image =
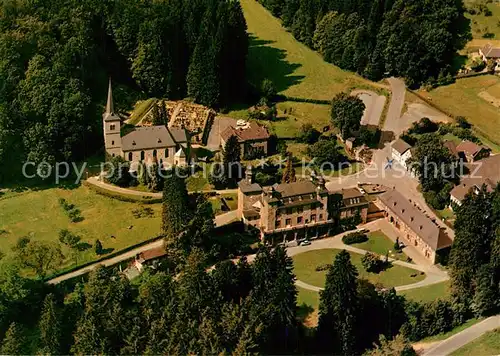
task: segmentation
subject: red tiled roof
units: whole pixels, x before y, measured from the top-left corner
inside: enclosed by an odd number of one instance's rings
[[[482,147],[470,141],[465,140],[460,143],[456,148],[458,152],[463,152],[467,155],[471,155],[473,156],[477,153],[482,149]]]
[[[244,128],[235,128],[232,126],[227,127],[221,134],[221,137],[226,141],[233,135],[237,137],[240,142],[260,140],[267,140],[270,136],[267,130],[264,126],[259,125],[255,123],[251,123],[248,127]]]

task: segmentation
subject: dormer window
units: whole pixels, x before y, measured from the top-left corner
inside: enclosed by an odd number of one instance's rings
[[[160,138],[158,138],[157,141],[157,143],[161,143],[162,142]]]
[[[414,217],[412,217],[410,219],[412,223],[414,221]]]
[[[136,144],[135,140],[134,142],[133,140],[132,145],[135,146]]]
[[[402,213],[406,212],[405,211],[405,209],[402,209]]]
[[[397,204],[397,202],[393,202],[393,205],[396,206]]]
[[[419,229],[422,230],[423,228],[422,224],[421,226],[420,224]]]

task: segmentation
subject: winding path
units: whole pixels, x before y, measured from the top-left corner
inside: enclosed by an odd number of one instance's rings
[[[410,247],[405,247],[404,252],[418,263],[414,264],[389,258],[393,264],[409,268],[426,273],[426,277],[424,280],[411,284],[395,287],[396,291],[403,291],[427,286],[443,282],[449,279],[447,272],[443,271],[436,266],[430,264],[419,256],[418,252],[414,250]],[[348,251],[360,254],[366,254],[368,251],[344,244],[341,237],[350,232],[346,232],[330,238],[314,241],[308,246],[287,247],[287,254],[291,257],[298,254],[313,250],[328,249],[344,249]],[[380,230],[390,237],[393,236],[392,226],[386,220],[379,220],[366,224],[362,227],[372,231]],[[313,291],[318,292],[324,288],[308,284],[300,280],[296,280],[296,286]]]

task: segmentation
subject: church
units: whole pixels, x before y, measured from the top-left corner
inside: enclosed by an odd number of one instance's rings
[[[175,165],[179,166],[189,164],[190,159],[190,136],[187,130],[178,128],[169,128],[165,125],[149,126],[137,126],[131,131],[122,136],[121,131],[121,118],[114,113],[111,79],[109,83],[107,102],[105,111],[103,115],[103,124],[104,138],[106,154],[111,157],[122,156],[126,161],[135,162],[143,162],[147,164],[151,163],[156,160],[158,164],[164,166]]]

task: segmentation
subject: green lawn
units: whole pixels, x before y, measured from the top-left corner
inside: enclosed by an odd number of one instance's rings
[[[328,264],[332,263],[336,255],[341,250],[333,249],[322,249],[309,251],[299,254],[293,257],[295,267],[294,271],[298,279],[309,284],[320,287],[324,286],[326,271],[316,272],[315,268],[320,265]],[[375,284],[381,284],[386,287],[392,287],[414,283],[424,279],[426,275],[421,275],[419,271],[396,265],[378,274],[366,272],[362,266],[361,261],[361,254],[350,253],[352,262],[357,269],[360,278],[364,278]],[[411,278],[412,273],[417,275]]]
[[[379,90],[380,85],[369,81],[353,73],[345,71],[331,64],[325,62],[320,55],[298,41],[282,27],[280,21],[274,17],[255,0],[241,0],[242,5],[250,36],[250,43],[247,64],[248,80],[257,87],[264,78],[272,80],[279,93],[293,97],[329,100],[337,93],[343,91],[350,91],[355,88],[361,88]],[[320,128],[329,124],[329,105],[324,105],[289,102],[285,102],[278,105],[279,112],[289,118],[270,124],[272,130],[280,137],[293,137],[302,123],[309,122]],[[230,112],[228,116],[241,118],[246,116],[244,108],[238,107],[234,112]],[[286,107],[287,113],[283,114]]]
[[[157,98],[148,98],[150,99],[139,101],[137,102],[127,122],[127,123],[131,125],[135,125],[139,123],[139,122],[147,111],[149,111],[149,110],[153,104],[157,102]]]
[[[222,198],[224,198],[228,206],[229,210],[236,210],[238,201],[237,198],[237,194],[235,193],[229,193],[231,194],[227,194],[217,195],[211,198],[210,199],[215,214],[217,215],[225,212],[227,212],[222,210]]]
[[[397,253],[394,249],[394,242],[381,231],[379,229],[378,231],[370,232],[368,235],[368,241],[361,243],[351,245],[354,247],[373,252],[379,255],[386,255],[387,252],[390,251],[389,257],[400,260],[405,261],[407,260],[407,255],[403,253]]]
[[[484,92],[500,101],[500,77],[491,75],[477,77],[467,78],[457,80],[455,84],[439,87],[429,92],[421,90],[420,94],[428,98],[439,107],[454,116],[465,116],[474,126],[480,136],[492,141],[490,145],[495,150],[500,150],[500,115],[500,109],[478,95]],[[484,140],[487,145],[487,140]]]
[[[404,296],[408,299],[420,302],[430,302],[439,299],[450,299],[450,293],[449,289],[450,285],[449,281],[446,281],[428,286],[399,292],[397,293]]]
[[[43,190],[9,194],[0,200],[2,208],[0,212],[0,229],[8,231],[0,235],[2,241],[0,249],[6,256],[6,262],[10,262],[13,256],[12,247],[19,237],[28,235],[37,240],[58,242],[58,234],[61,229],[67,229],[81,237],[82,241],[93,245],[96,239],[100,240],[104,248],[110,252],[122,249],[129,246],[152,238],[158,235],[160,231],[160,204],[144,205],[153,209],[154,217],[135,218],[132,214],[132,210],[139,208],[142,204],[124,202],[99,195],[83,186],[74,189],[66,189],[52,188]],[[79,209],[84,220],[72,224],[59,204],[59,198],[64,198]],[[78,253],[76,257],[76,263],[81,264],[98,258],[92,248]],[[63,247],[63,254],[67,257],[60,269],[75,265],[75,260],[68,248]]]
[[[457,356],[485,356],[496,355],[500,353],[500,328],[493,331],[487,333],[475,340],[459,349],[450,355]]]
[[[500,26],[499,22],[500,16],[500,4],[493,2],[487,5],[489,9],[492,13],[492,16],[485,16],[484,14],[480,14],[474,15],[466,14],[466,17],[470,19],[471,21],[472,34],[473,38],[483,38],[484,33],[491,33],[494,35],[493,39],[500,39]],[[470,2],[470,0],[466,0],[465,3],[466,4]]]

